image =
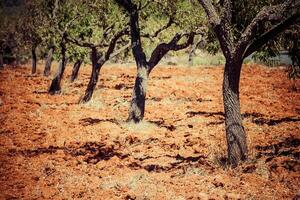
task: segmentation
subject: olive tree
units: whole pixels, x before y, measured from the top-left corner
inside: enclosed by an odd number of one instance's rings
[[[82,1],[77,1],[76,3],[79,14],[80,12],[80,17],[76,21],[68,32],[67,40],[73,44],[87,49],[91,52],[92,72],[85,94],[81,97],[80,102],[85,103],[91,100],[95,88],[99,78],[99,74],[102,67],[107,61],[130,46],[127,44],[125,36],[129,34],[129,29],[126,23],[124,23],[124,15],[121,14],[118,6],[113,2],[107,2],[103,0],[95,0],[90,2]],[[76,73],[76,69],[74,69],[74,73]],[[120,48],[117,50],[114,48]]]
[[[236,28],[240,25],[236,19],[237,5],[240,1],[223,0],[216,2],[209,0],[198,0],[206,12],[209,22],[219,42],[226,60],[223,79],[223,101],[225,113],[225,126],[228,151],[228,160],[231,165],[235,167],[239,162],[247,159],[248,153],[246,133],[242,123],[242,118],[240,109],[239,84],[243,60],[248,56],[262,47],[269,41],[273,39],[299,18],[299,1],[293,0],[288,0],[280,2],[276,4],[272,2],[268,2],[259,9],[253,16],[248,18],[248,22],[238,32]]]
[[[131,0],[115,0],[127,13],[129,20],[130,30],[131,46],[137,68],[137,74],[130,104],[128,121],[136,123],[140,122],[144,118],[147,84],[150,73],[166,54],[170,51],[177,51],[188,47],[193,42],[196,31],[196,27],[191,26],[184,32],[175,31],[169,32],[170,38],[168,42],[161,42],[154,47],[149,59],[146,58],[146,54],[142,44],[143,44],[142,38],[156,37],[164,31],[174,25],[178,24],[179,19],[182,20],[188,20],[179,15],[177,19],[175,14],[182,14],[175,9],[180,8],[179,4],[183,1],[160,1],[156,2],[146,1],[141,1],[135,2]],[[146,26],[140,25],[141,19],[148,19],[152,17],[156,18],[155,13],[157,13],[160,18],[163,16],[167,19],[165,25],[160,26],[157,30],[152,33],[147,33],[141,32],[141,28]],[[185,39],[184,43],[181,39]],[[186,6],[183,3],[182,6]],[[181,27],[184,31],[184,27]],[[164,12],[160,11],[164,10]]]

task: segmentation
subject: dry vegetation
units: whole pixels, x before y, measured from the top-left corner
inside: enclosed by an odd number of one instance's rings
[[[241,83],[241,98],[244,123],[249,138],[250,159],[235,170],[224,167],[224,158],[226,149],[221,88],[223,67],[179,67],[161,66],[154,70],[151,76],[148,89],[145,121],[138,125],[125,123],[134,80],[135,67],[105,66],[101,72],[100,83],[92,101],[84,105],[77,105],[79,97],[83,94],[89,78],[90,68],[86,67],[80,72],[79,80],[71,84],[68,80],[70,73],[70,65],[67,70],[62,95],[51,96],[46,93],[51,79],[43,77],[40,70],[36,76],[29,75],[30,71],[29,65],[18,68],[6,68],[0,72],[0,199],[163,199],[181,200],[190,199],[300,199],[300,162],[299,158],[300,136],[300,93],[290,91],[290,83],[283,69],[260,66],[248,65],[243,68]]]

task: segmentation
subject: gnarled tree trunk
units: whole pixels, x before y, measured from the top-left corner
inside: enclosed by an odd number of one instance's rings
[[[71,82],[73,82],[77,79],[79,70],[83,61],[83,59],[80,59],[76,61],[73,67],[73,68],[71,76]]]
[[[44,71],[44,76],[49,76],[51,71],[52,60],[53,60],[54,47],[50,47],[46,60]]]
[[[144,117],[145,105],[146,93],[147,85],[149,74],[147,67],[142,67],[138,68],[137,76],[135,82],[132,98],[129,110],[129,114],[128,121],[132,121],[136,123],[140,122],[143,118]]]
[[[98,60],[98,54],[96,48],[92,48],[91,58],[92,60],[92,72],[89,83],[88,84],[87,88],[85,92],[85,95],[80,99],[80,103],[86,103],[91,100],[93,93],[97,84],[100,70],[103,65],[105,61],[103,60]]]
[[[240,109],[239,90],[240,72],[241,74],[242,61],[238,62],[227,60],[225,66],[223,84],[223,98],[225,114],[225,122],[226,134],[228,150],[228,158],[229,162],[233,167],[237,166],[239,162],[247,159],[247,142],[246,133],[243,126],[242,122],[242,118]]]
[[[36,52],[36,48],[37,47],[33,46],[31,51],[32,55],[32,74],[35,74],[36,72],[37,59]]]

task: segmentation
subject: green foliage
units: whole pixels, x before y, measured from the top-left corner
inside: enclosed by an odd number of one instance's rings
[[[174,37],[176,33],[183,33],[193,31],[197,32],[200,28],[206,27],[206,22],[205,15],[203,11],[201,6],[193,1],[187,0],[160,0],[152,1],[140,0],[136,0],[135,3],[143,8],[140,10],[139,15],[140,19],[139,23],[142,35],[149,35],[150,37],[142,37],[142,41],[144,50],[147,56],[150,56],[154,48],[159,44],[164,42],[168,42]],[[172,24],[158,34],[157,37],[152,37],[157,31],[164,27],[168,24],[171,19]],[[169,52],[169,55],[173,55],[178,54],[178,52]],[[151,2],[150,3],[145,6],[147,2]]]
[[[13,54],[18,54],[19,50],[18,51],[18,47],[22,40],[18,31],[18,25],[20,22],[22,12],[23,14],[24,8],[24,3],[21,1],[16,1],[12,2],[8,1],[1,1],[0,17],[1,21],[0,26],[0,51],[4,51],[4,54],[10,54],[6,56],[13,56]]]
[[[118,31],[125,27],[128,22],[128,18],[127,13],[123,12],[115,1],[99,0],[37,0],[20,0],[22,6],[17,11],[11,12],[10,8],[1,9],[1,17],[4,13],[14,13],[14,16],[5,16],[1,30],[7,30],[4,37],[0,32],[1,41],[8,42],[9,33],[15,33],[15,46],[23,49],[30,54],[31,47],[38,46],[40,51],[43,55],[47,53],[49,47],[54,46],[55,50],[54,59],[60,59],[60,44],[62,40],[63,31],[67,33],[69,37],[74,38],[82,42],[86,42],[96,44],[107,44],[112,36]],[[135,3],[142,8],[140,11],[140,28],[143,35],[147,34],[152,35],[172,19],[172,25],[165,30],[159,33],[156,37],[144,38],[142,42],[146,53],[150,54],[154,48],[160,43],[169,41],[176,33],[181,32],[197,31],[200,28],[206,26],[204,12],[199,4],[189,0],[159,0],[155,1],[141,0],[136,0]],[[67,56],[70,61],[74,61],[79,57],[85,57],[89,61],[89,49],[80,47],[69,42],[67,44]],[[130,38],[126,37],[122,43],[118,43],[117,48],[124,44]]]

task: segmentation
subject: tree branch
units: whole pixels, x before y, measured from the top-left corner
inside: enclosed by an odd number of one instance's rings
[[[114,0],[129,13],[130,19],[130,28],[131,42],[133,54],[138,68],[147,66],[146,56],[143,50],[141,43],[141,39],[139,25],[139,15],[137,5],[136,5],[130,0]]]
[[[121,6],[128,12],[130,13],[131,12],[129,11],[133,9],[133,2],[132,4],[131,0],[115,0],[116,2],[117,3]],[[137,6],[136,9],[137,11]]]
[[[124,28],[120,31],[115,34],[110,41],[110,43],[105,55],[105,60],[107,60],[111,57],[110,56],[114,50],[115,47],[117,43],[118,39],[127,34],[129,34],[129,27],[126,27]]]
[[[220,45],[225,57],[231,57],[234,49],[234,43],[233,39],[232,26],[229,22],[224,16],[231,15],[228,10],[227,15],[225,10],[225,14],[223,15],[221,19],[217,12],[217,11],[211,0],[198,0],[204,9],[208,17],[209,21],[217,36],[220,43]],[[231,4],[231,0],[224,0],[227,2],[224,2],[225,8],[230,8]]]
[[[192,44],[194,39],[195,33],[192,32],[188,34],[187,33],[183,34],[176,34],[169,43],[162,43],[160,44],[154,49],[148,62],[149,68],[149,72],[153,69],[164,56],[170,51],[177,51],[185,48]],[[178,42],[185,36],[189,37],[188,38],[186,42],[182,44],[178,44]]]
[[[252,21],[246,28],[244,32],[243,32],[237,45],[236,51],[240,52],[244,52],[244,51],[249,43],[255,36],[257,32],[258,26],[263,22],[265,22],[271,20],[275,18],[282,18],[284,13],[288,10],[293,2],[293,0],[288,0],[284,2],[284,3],[272,6],[267,6],[263,8],[262,9],[256,16]]]
[[[131,46],[130,42],[127,43],[127,44],[116,51],[114,53],[110,54],[109,60],[110,59],[116,56],[121,53],[127,49]]]
[[[246,50],[243,56],[243,58],[245,58],[261,48],[263,46],[269,41],[276,38],[276,37],[288,27],[294,23],[295,23],[296,20],[300,18],[300,14],[298,13],[297,13],[293,15],[285,19],[285,20],[278,24],[274,27],[263,34],[252,42],[251,44],[247,46]]]
[[[95,47],[94,44],[86,42],[83,42],[71,37],[71,36],[68,35],[66,38],[66,40],[78,46],[83,47],[93,48]]]
[[[152,0],[150,0],[146,1],[147,2],[143,5],[142,6],[141,1],[138,7],[139,12],[140,11],[144,9],[150,4]]]
[[[152,38],[154,38],[158,36],[158,34],[159,34],[163,31],[167,29],[173,24],[174,24],[173,16],[170,16],[167,24],[157,30],[151,35],[149,33],[145,34],[141,34],[141,37]]]
[[[231,23],[232,19],[232,0],[224,0],[224,11],[223,18],[226,18],[227,21]]]
[[[200,4],[201,4],[205,11],[208,17],[210,24],[214,27],[220,24],[220,17],[217,12],[216,9],[212,3],[211,0],[198,0]]]

